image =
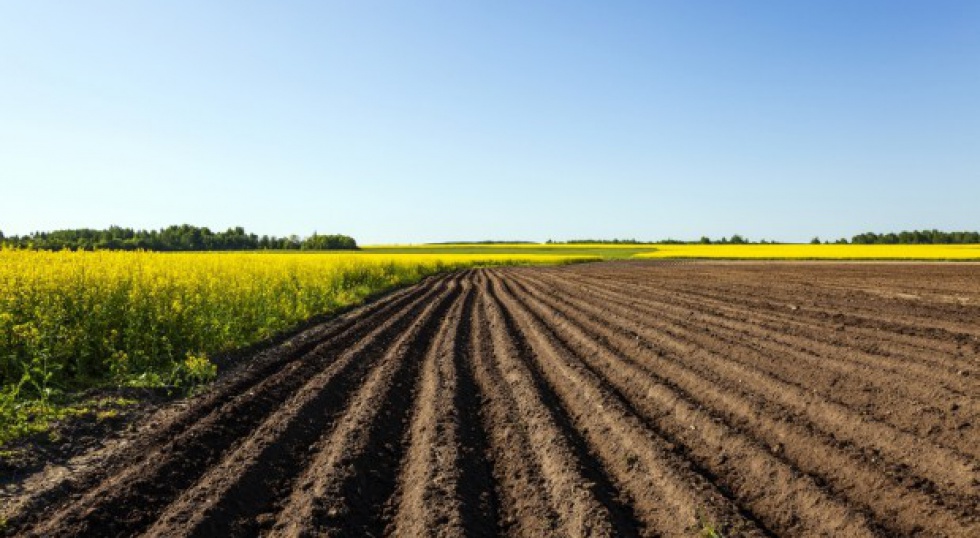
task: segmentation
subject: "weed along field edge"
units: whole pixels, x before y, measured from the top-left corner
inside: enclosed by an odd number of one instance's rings
[[[26,480],[2,508],[7,533],[42,536],[125,535],[184,536],[321,534],[325,535],[688,536],[971,536],[980,532],[980,442],[980,278],[973,264],[875,264],[632,261],[547,267],[468,268],[427,279],[313,327],[240,363],[206,391],[178,405],[163,406],[126,436],[64,469],[50,469]]]

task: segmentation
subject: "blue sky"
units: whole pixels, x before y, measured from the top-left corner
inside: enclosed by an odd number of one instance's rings
[[[732,235],[793,241],[914,228],[979,229],[980,213],[980,1],[638,1],[634,2],[522,1],[355,1],[344,2],[13,2],[0,6],[0,229],[9,234],[68,227],[128,226],[148,229],[183,222],[220,229],[238,224],[260,234],[349,233],[363,243],[493,239],[654,238]]]

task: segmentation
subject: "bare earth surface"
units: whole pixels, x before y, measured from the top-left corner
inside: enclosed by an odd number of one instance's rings
[[[980,518],[980,266],[950,264],[711,263],[594,263],[569,267],[475,270],[430,280],[309,330],[254,358],[202,396],[162,409],[116,443],[29,478],[3,505],[7,533],[40,536],[189,536],[261,535],[404,536],[696,536],[709,525],[729,536],[979,536]]]

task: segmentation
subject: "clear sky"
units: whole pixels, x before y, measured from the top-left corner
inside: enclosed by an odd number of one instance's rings
[[[980,229],[980,2],[972,0],[626,1],[347,1],[343,2],[45,1],[5,2],[0,9],[0,229],[9,234],[68,227],[157,227],[184,222],[219,229],[239,224],[258,234],[348,233],[363,243],[496,239],[638,238],[649,239],[731,235],[794,241],[915,228]]]

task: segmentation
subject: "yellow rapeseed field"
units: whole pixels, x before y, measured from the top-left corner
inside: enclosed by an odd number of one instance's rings
[[[47,252],[1,250],[0,259],[0,374],[5,382],[21,376],[22,364],[39,356],[55,363],[68,375],[63,378],[84,380],[104,375],[109,367],[112,374],[121,377],[133,372],[157,371],[149,366],[183,361],[188,356],[222,351],[264,338],[310,317],[350,305],[375,292],[416,281],[428,274],[479,264],[526,263],[553,263],[567,260],[568,256],[552,255],[475,254],[265,253],[161,253],[139,252]]]
[[[390,253],[447,253],[451,252],[528,254],[575,255],[597,256],[603,259],[672,259],[676,258],[705,259],[722,259],[855,260],[946,260],[957,261],[980,260],[980,244],[905,244],[883,245],[841,244],[622,244],[577,244],[515,244],[370,246],[366,248],[368,252]]]
[[[885,260],[980,260],[980,245],[919,245],[915,244],[899,245],[823,244],[750,244],[735,245],[705,244],[661,245],[657,244],[652,251],[636,254],[634,258],[705,258],[728,259],[802,259]]]
[[[147,386],[189,386],[210,380],[217,371],[208,356],[258,341],[310,318],[359,302],[370,294],[413,282],[433,273],[477,265],[524,263],[555,263],[582,258],[555,254],[482,254],[263,253],[163,253],[103,251],[95,252],[0,250],[0,444],[17,413],[43,419],[47,403],[82,389],[107,383]],[[32,402],[26,412],[24,402]]]

